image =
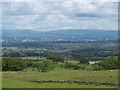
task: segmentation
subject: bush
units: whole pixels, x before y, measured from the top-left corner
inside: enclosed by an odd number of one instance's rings
[[[25,67],[26,69],[26,63],[22,61],[14,59],[15,58],[3,58],[2,61],[2,70],[5,71],[22,71]]]
[[[52,60],[55,62],[63,62],[64,61],[64,57],[60,55],[50,55],[46,58]]]
[[[101,66],[97,65],[93,65],[93,69],[94,71],[103,70],[103,68]]]
[[[43,72],[47,72],[53,70],[54,70],[55,66],[54,62],[49,60],[45,60],[37,64],[37,70]]]
[[[89,63],[89,59],[87,58],[80,58],[79,62],[80,60],[80,64],[88,64]]]
[[[99,62],[99,63],[96,64],[101,67],[105,70],[120,69],[119,68],[119,63],[117,58],[113,57],[109,57],[108,59],[107,57],[107,60]]]
[[[69,63],[65,63],[63,67],[67,69],[74,69],[75,70],[80,69],[80,65],[79,64]]]
[[[102,67],[98,65],[93,65],[89,64],[85,66],[85,70],[94,71],[103,70],[103,68]]]

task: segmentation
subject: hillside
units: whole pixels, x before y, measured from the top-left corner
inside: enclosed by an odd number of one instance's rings
[[[17,37],[21,38],[25,37],[30,38],[44,38],[55,39],[59,39],[57,38],[62,39],[76,39],[74,40],[82,39],[80,40],[85,39],[95,39],[106,38],[113,39],[117,39],[118,33],[116,30],[84,30],[78,29],[74,30],[76,29],[72,30],[62,30],[46,31],[44,32],[32,30],[23,29],[19,30],[21,29],[17,30],[2,30],[2,32],[3,38],[8,37]]]

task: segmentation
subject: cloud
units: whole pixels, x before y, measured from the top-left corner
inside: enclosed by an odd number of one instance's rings
[[[2,9],[3,19],[2,23],[4,27],[2,28],[21,29],[25,29],[23,28],[43,31],[46,30],[50,30],[67,29],[71,28],[76,29],[76,28],[83,29],[83,28],[88,29],[108,29],[110,30],[117,29],[118,9],[118,7],[117,2],[109,2],[106,0],[106,2],[82,2],[75,0],[73,1],[75,2],[69,1],[55,2],[47,2],[46,0],[43,2],[29,2],[29,0],[26,1],[28,2],[20,2],[24,0],[18,0],[18,2],[3,2]]]
[[[56,2],[67,2],[67,3],[72,2],[118,2],[120,0],[60,0]],[[1,2],[55,2],[57,1],[55,0],[4,0]]]
[[[29,15],[34,14],[31,10],[32,7],[29,6],[27,2],[23,3],[22,2],[20,3],[14,3],[12,2],[8,3],[9,2],[1,4],[3,5],[3,15],[9,15],[13,16],[20,15]],[[21,9],[22,9],[22,10],[21,11]]]

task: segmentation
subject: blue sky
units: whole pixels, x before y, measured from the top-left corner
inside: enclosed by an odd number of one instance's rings
[[[118,26],[117,27],[118,21],[118,3],[116,2],[70,2],[72,1],[66,2],[28,2],[17,2],[11,1],[13,2],[3,2],[2,5],[2,23],[3,29],[30,29],[42,31],[52,30],[67,29],[93,29],[112,30],[117,30]]]

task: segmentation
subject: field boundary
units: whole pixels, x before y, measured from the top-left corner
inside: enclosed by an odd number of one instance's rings
[[[89,84],[102,85],[106,85],[119,86],[119,84],[117,83],[103,82],[93,82],[91,81],[89,82],[77,80],[34,80],[31,82],[42,83],[47,83],[47,82],[51,83],[49,82],[54,83],[70,83],[70,84],[74,83],[83,84],[87,84],[85,85]]]

